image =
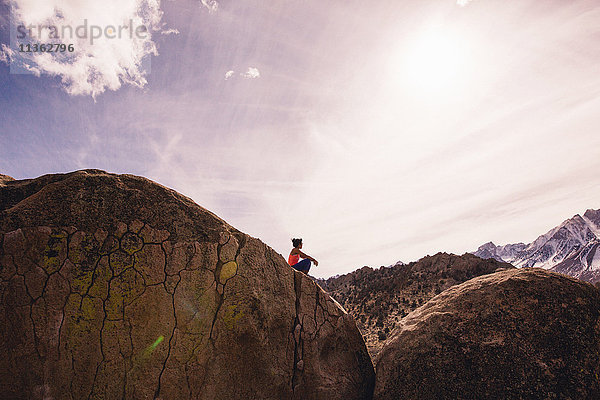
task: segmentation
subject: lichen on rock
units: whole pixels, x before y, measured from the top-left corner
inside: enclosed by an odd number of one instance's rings
[[[253,398],[274,399],[362,399],[371,397],[374,378],[373,366],[355,323],[329,296],[304,275],[291,269],[282,257],[260,241],[243,234],[186,197],[146,179],[128,175],[113,175],[95,169],[0,185],[0,352],[0,392],[9,398],[82,398],[97,399],[200,398],[223,399]]]

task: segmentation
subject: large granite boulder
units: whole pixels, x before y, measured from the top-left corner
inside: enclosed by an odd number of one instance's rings
[[[566,276],[538,269],[520,269],[503,271],[473,279],[443,292],[404,318],[399,327],[384,346],[377,364],[375,399],[570,399],[600,399],[600,293],[594,286]]]
[[[364,343],[353,319],[309,278],[291,269],[282,257],[260,241],[243,234],[181,194],[143,178],[88,170],[68,174],[48,175],[32,180],[3,180],[0,189],[0,392],[4,398],[19,399],[334,399],[365,399],[372,395],[374,371]]]

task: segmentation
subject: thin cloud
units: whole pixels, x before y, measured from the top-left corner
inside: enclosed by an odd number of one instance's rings
[[[457,5],[462,6],[460,7],[464,7],[466,6],[474,0],[457,0]]]
[[[74,51],[69,53],[24,53],[19,56],[21,67],[38,75],[47,74],[60,77],[65,91],[72,95],[90,95],[95,97],[107,90],[117,91],[123,84],[142,87],[147,84],[145,67],[151,55],[158,55],[156,45],[152,39],[152,32],[163,32],[160,23],[163,14],[158,0],[107,0],[100,3],[93,0],[81,0],[75,5],[67,0],[48,0],[41,8],[38,3],[25,0],[15,0],[13,4],[14,24],[40,26],[70,27],[76,32],[77,27],[87,24],[86,35],[72,36],[71,30],[66,30],[68,37],[60,37],[60,42],[73,45]],[[91,40],[91,25],[103,30],[102,36]],[[41,40],[47,41],[52,33],[49,29],[43,29]],[[116,30],[108,27],[118,27],[127,25],[131,27],[120,32],[120,36],[116,36]],[[132,28],[145,29],[144,34],[135,34],[131,32]],[[108,32],[117,37],[109,38],[104,32]],[[3,49],[3,59],[7,59],[7,51]],[[167,30],[163,33],[175,33],[175,30]],[[34,30],[32,36],[40,34]]]

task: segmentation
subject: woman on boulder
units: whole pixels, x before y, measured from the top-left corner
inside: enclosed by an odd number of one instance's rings
[[[314,262],[315,266],[319,266],[317,260],[301,251],[302,247],[302,238],[296,239],[292,239],[293,248],[290,253],[288,260],[289,265],[295,269],[304,273],[307,274],[311,266],[311,261]],[[303,257],[302,261],[298,260]]]

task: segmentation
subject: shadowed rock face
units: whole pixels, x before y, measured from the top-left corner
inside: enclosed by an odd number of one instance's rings
[[[533,399],[570,398],[587,399],[600,398],[600,293],[591,285],[566,276],[537,269],[520,269],[504,271],[476,278],[445,291],[403,319],[399,328],[384,346],[377,364],[375,399],[508,398],[529,398]]]
[[[48,175],[32,180],[16,181],[4,180],[0,186],[0,353],[0,392],[8,398],[27,399],[57,398],[127,399],[237,399],[241,398],[354,399],[370,398],[375,374],[363,340],[351,317],[310,279],[290,268],[282,257],[258,240],[241,233],[189,199],[144,178],[89,170],[61,175]]]

